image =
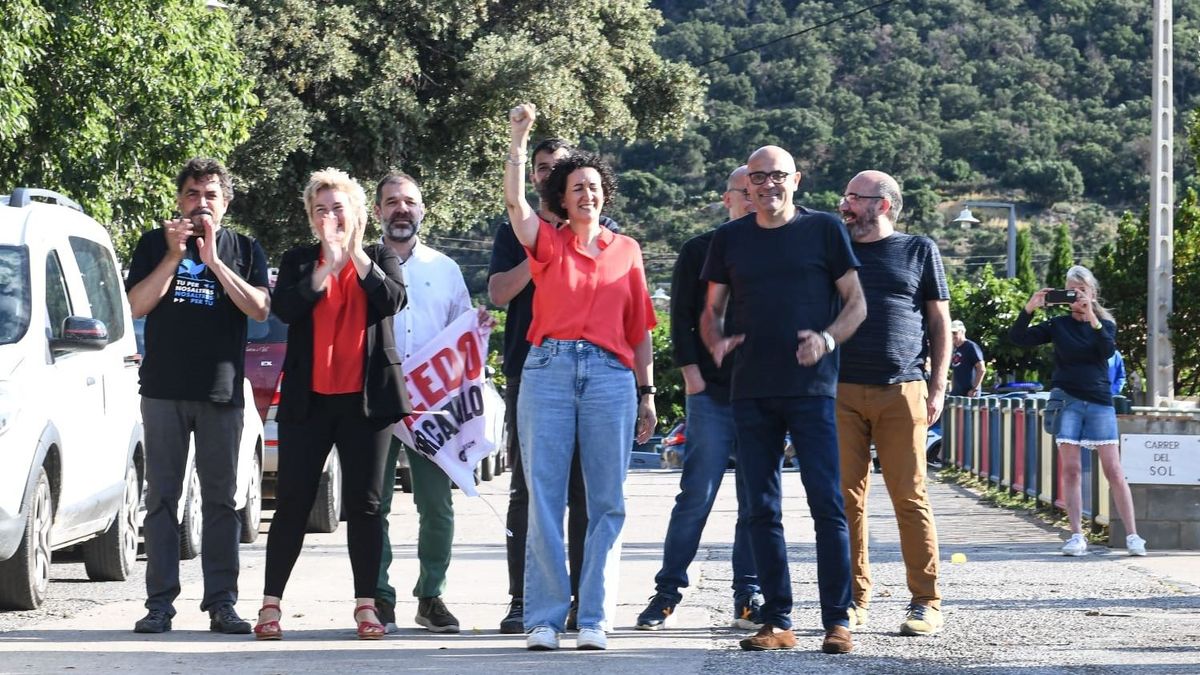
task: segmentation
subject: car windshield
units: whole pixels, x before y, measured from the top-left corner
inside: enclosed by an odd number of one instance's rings
[[[22,246],[0,246],[0,344],[10,344],[19,341],[25,334],[29,326],[31,306],[29,277],[28,250]]]
[[[287,325],[272,313],[264,323],[248,317],[248,325],[247,342],[252,343],[282,343],[287,341]]]

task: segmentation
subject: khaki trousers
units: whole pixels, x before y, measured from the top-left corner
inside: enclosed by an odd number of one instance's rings
[[[885,484],[891,498],[898,526],[902,553],[913,603],[940,608],[941,595],[937,585],[939,554],[937,534],[926,486],[927,385],[923,380],[888,385],[867,385],[839,383],[836,407],[840,456],[841,482],[850,537],[853,599],[857,607],[869,607],[872,585],[869,565],[867,503],[871,465],[870,446],[874,441]]]

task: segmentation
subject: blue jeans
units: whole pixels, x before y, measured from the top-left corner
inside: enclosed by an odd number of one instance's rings
[[[541,346],[532,346],[523,368],[518,405],[521,451],[529,497],[529,509],[524,592],[524,616],[526,631],[543,625],[562,633],[570,606],[571,587],[565,559],[563,525],[572,457],[578,445],[585,486],[588,522],[578,596],[578,628],[609,628],[615,611],[621,532],[626,517],[623,486],[630,458],[637,407],[634,373],[612,354],[586,341],[545,340]]]
[[[782,520],[781,495],[781,472],[785,434],[790,431],[796,450],[796,457],[815,529],[818,587],[823,626],[828,629],[835,625],[848,626],[847,610],[851,602],[851,584],[849,539],[840,484],[840,469],[834,399],[826,397],[777,397],[736,400],[732,403],[737,434],[738,473],[744,477],[749,507],[753,550],[764,600],[760,615],[762,621],[780,628],[791,628],[792,592]]]
[[[677,603],[682,598],[677,589],[688,586],[687,567],[695,558],[703,529],[709,516],[726,470],[731,453],[736,447],[732,409],[730,404],[713,400],[706,392],[686,397],[686,443],[679,491],[672,511],[664,544],[663,564],[655,579],[657,592],[672,596]],[[748,507],[742,473],[740,469],[735,475],[738,510],[732,553],[733,581],[734,596],[758,593],[758,582],[750,540]]]

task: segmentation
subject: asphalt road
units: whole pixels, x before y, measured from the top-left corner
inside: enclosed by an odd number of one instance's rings
[[[736,646],[745,632],[727,628],[732,612],[728,558],[735,511],[730,473],[710,521],[674,626],[661,632],[637,632],[630,627],[651,593],[678,473],[632,472],[627,483],[628,513],[620,577],[618,621],[607,652],[577,652],[569,635],[558,653],[526,652],[523,637],[498,635],[497,626],[507,603],[503,527],[489,505],[502,514],[506,508],[507,474],[481,486],[482,500],[454,494],[458,513],[455,550],[445,600],[464,626],[462,635],[432,635],[411,623],[416,601],[404,597],[397,611],[402,630],[382,641],[368,644],[354,639],[350,577],[344,532],[309,536],[283,603],[285,640],[260,644],[245,636],[220,636],[207,632],[207,616],[198,611],[201,590],[199,559],[182,564],[183,588],[175,630],[161,637],[132,634],[132,623],[142,615],[144,561],[128,583],[88,583],[80,562],[55,562],[49,601],[38,611],[0,613],[0,673],[89,672],[154,673],[296,673],[414,671],[434,673],[580,672],[633,674],[783,672],[846,673],[1022,673],[1153,674],[1200,673],[1200,555],[1158,554],[1139,560],[1099,547],[1078,560],[1057,555],[1064,534],[1015,512],[984,506],[960,487],[939,483],[930,485],[942,544],[941,580],[947,624],[940,634],[926,638],[904,638],[897,633],[908,598],[893,518],[883,485],[876,475],[871,504],[871,550],[876,587],[869,626],[855,634],[856,650],[847,656],[821,655],[812,531],[797,474],[785,476],[786,508],[799,647],[784,653],[745,653]],[[410,498],[398,494],[391,523],[396,549],[392,578],[404,596],[416,572],[416,514]],[[265,538],[242,547],[241,614],[252,617],[260,599]],[[967,555],[964,563],[948,562],[955,552]]]

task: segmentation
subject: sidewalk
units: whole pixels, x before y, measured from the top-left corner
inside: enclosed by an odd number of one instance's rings
[[[86,672],[211,673],[380,672],[402,670],[434,673],[577,672],[636,674],[780,672],[930,673],[969,670],[981,673],[1200,673],[1200,555],[1159,555],[1139,560],[1100,548],[1078,560],[1057,555],[1063,536],[1020,514],[983,505],[960,487],[935,482],[931,487],[942,543],[942,580],[947,626],[931,638],[904,638],[896,633],[908,599],[894,523],[883,484],[875,475],[870,510],[875,594],[869,627],[855,635],[856,651],[840,658],[820,654],[813,538],[798,475],[785,474],[786,528],[791,550],[798,649],[783,653],[744,653],[736,645],[745,632],[726,628],[732,613],[728,557],[736,510],[730,473],[709,523],[675,626],[659,633],[630,629],[650,594],[679,474],[631,472],[617,621],[608,652],[577,652],[569,635],[558,653],[527,653],[523,636],[500,636],[496,629],[508,601],[503,528],[484,501],[455,494],[458,531],[445,601],[464,626],[461,636],[433,635],[411,624],[416,600],[402,601],[397,611],[401,632],[375,644],[354,640],[350,575],[344,532],[309,536],[283,603],[285,640],[258,644],[248,636],[221,636],[207,632],[207,617],[197,610],[202,588],[194,580],[184,585],[173,632],[158,637],[130,633],[131,623],[144,612],[138,599],[81,608],[75,615],[0,634],[0,673]],[[410,497],[398,494],[391,529],[397,546],[392,578],[404,596],[416,574],[416,515]],[[242,549],[242,615],[252,619],[261,595],[264,538]],[[484,497],[501,513],[505,510],[508,475],[480,486]],[[968,556],[964,564],[947,562],[956,551]]]

